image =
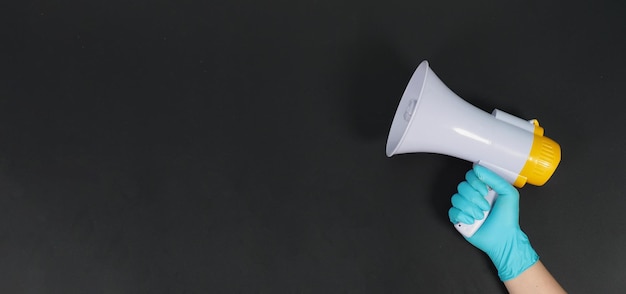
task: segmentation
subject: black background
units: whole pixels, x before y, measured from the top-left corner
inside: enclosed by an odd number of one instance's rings
[[[490,260],[462,239],[447,220],[448,201],[471,164],[445,155],[415,154],[387,158],[384,152],[387,133],[399,98],[415,67],[425,58],[448,86],[467,101],[489,112],[495,107],[526,119],[538,118],[548,135],[562,145],[562,163],[546,186],[521,188],[521,224],[545,265],[570,293],[622,293],[626,288],[625,217],[624,181],[626,177],[623,100],[626,90],[626,10],[621,1],[405,1],[178,1],[5,1],[1,5],[0,128],[0,293],[504,293]]]

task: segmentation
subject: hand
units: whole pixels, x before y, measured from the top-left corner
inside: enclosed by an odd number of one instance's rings
[[[526,234],[521,231],[519,224],[519,193],[511,184],[496,174],[484,167],[477,165],[466,174],[466,181],[459,183],[458,192],[451,197],[453,207],[449,210],[450,221],[455,224],[460,222],[471,224],[476,220],[482,219],[484,211],[489,210],[489,204],[484,198],[488,191],[487,186],[491,187],[498,195],[496,200],[487,219],[476,233],[471,237],[465,240],[486,253],[497,268],[500,279],[506,281],[515,278],[538,261],[539,257],[531,246]]]

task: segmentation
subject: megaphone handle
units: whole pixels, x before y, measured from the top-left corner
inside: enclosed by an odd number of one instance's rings
[[[490,210],[488,211],[484,211],[484,217],[480,220],[475,220],[473,224],[458,223],[454,225],[457,230],[464,236],[468,238],[472,237],[476,231],[480,228],[489,215]],[[497,193],[493,190],[490,187],[488,193],[485,197],[489,204],[491,208],[497,197]]]

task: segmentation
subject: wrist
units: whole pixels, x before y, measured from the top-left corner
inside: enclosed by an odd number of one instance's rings
[[[539,256],[532,247],[528,239],[527,235],[520,230],[510,238],[509,237],[500,250],[488,253],[488,255],[498,270],[498,275],[502,282],[513,279],[535,264],[539,260]]]

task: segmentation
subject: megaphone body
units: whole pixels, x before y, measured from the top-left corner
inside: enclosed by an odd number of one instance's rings
[[[386,151],[388,157],[398,154],[420,152],[443,154],[463,159],[488,168],[519,188],[527,183],[538,186],[544,185],[554,172],[561,158],[560,146],[553,140],[544,136],[544,130],[536,119],[525,120],[497,109],[490,114],[470,104],[452,92],[436,75],[430,68],[427,61],[423,61],[413,74],[401,99],[394,117],[387,142]],[[463,235],[469,237],[475,233],[489,213],[485,211],[485,217],[471,225],[461,224],[454,225]],[[497,195],[491,190],[486,198],[492,204]]]

